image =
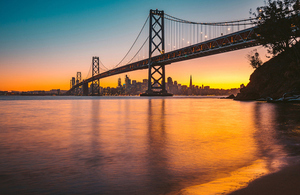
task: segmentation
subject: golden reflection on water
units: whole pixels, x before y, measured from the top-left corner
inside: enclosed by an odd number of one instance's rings
[[[1,130],[0,149],[6,155],[1,155],[2,159],[8,159],[10,164],[0,163],[0,173],[4,172],[16,175],[23,173],[33,173],[37,175],[34,181],[30,177],[22,181],[16,181],[17,185],[25,185],[29,183],[34,188],[43,189],[53,194],[57,192],[74,193],[71,188],[80,193],[88,192],[110,194],[168,194],[215,194],[226,193],[246,185],[250,180],[267,173],[275,171],[284,164],[287,154],[277,137],[278,113],[274,104],[250,102],[241,102],[208,98],[108,98],[98,99],[67,100],[17,101],[0,102],[2,108],[0,122],[6,131]],[[55,185],[48,186],[46,175],[51,178],[56,178]],[[16,184],[10,183],[5,187],[13,189]],[[57,181],[64,181],[63,185]]]
[[[253,138],[253,121],[248,119],[250,118],[249,113],[243,112],[237,103],[233,107],[224,109],[225,102],[219,101],[217,104],[212,102],[208,104],[204,101],[206,107],[199,103],[196,105],[190,105],[187,109],[185,106],[178,106],[176,110],[179,114],[174,115],[167,118],[169,128],[169,141],[171,146],[175,146],[169,148],[172,167],[184,172],[193,171],[198,167],[201,167],[207,170],[216,171],[221,167],[226,167],[230,168],[234,166],[242,166],[255,158],[256,151],[255,142]],[[180,105],[184,102],[177,102]],[[187,112],[184,114],[179,113]],[[174,106],[169,106],[173,108]]]
[[[249,182],[250,181],[268,173],[269,173],[269,171],[266,167],[265,162],[262,160],[258,160],[253,162],[254,163],[246,167],[243,167],[232,172],[231,172],[229,177],[225,177],[214,180],[207,183],[202,184],[188,187],[184,189],[183,189],[178,193],[176,194],[187,195],[196,195],[194,194],[212,195],[223,194],[231,192],[241,188],[246,187]]]
[[[199,165],[200,167],[213,166],[216,176],[219,172],[218,168],[222,168],[226,167],[229,174],[218,177],[214,180],[197,185],[190,186],[179,191],[181,192],[174,194],[185,194],[183,195],[196,194],[206,195],[223,194],[228,193],[243,187],[247,186],[249,182],[258,177],[276,171],[285,164],[285,158],[287,155],[284,151],[283,147],[276,140],[276,129],[274,125],[276,125],[275,116],[274,105],[270,104],[255,103],[253,110],[246,109],[245,107],[247,103],[239,103],[244,104],[243,106],[247,112],[242,111],[238,113],[232,113],[228,110],[223,112],[221,122],[220,118],[216,118],[217,123],[207,124],[211,131],[207,134],[205,140],[209,140],[214,143],[210,145],[201,152],[193,151],[198,154],[202,154],[199,158],[210,159],[205,161],[208,165],[203,164]],[[222,133],[226,132],[226,139],[222,136],[218,136],[218,132]],[[234,118],[234,123],[224,121],[224,119],[230,121]],[[235,167],[235,171],[231,169],[230,164]],[[205,115],[204,120],[206,116],[210,119],[214,117]],[[202,131],[198,140],[202,137],[203,131]],[[186,161],[192,161],[195,159],[189,159]],[[212,139],[207,136],[211,135]],[[201,162],[198,158],[196,161]],[[203,151],[207,151],[204,155]],[[207,152],[210,149],[211,153]],[[229,140],[227,136],[231,137]],[[221,129],[219,126],[221,123]]]

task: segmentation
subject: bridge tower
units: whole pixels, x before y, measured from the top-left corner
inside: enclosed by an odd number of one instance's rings
[[[94,56],[92,59],[92,77],[96,76],[96,75],[100,74],[99,57]],[[100,80],[98,79],[93,81],[92,80],[91,87],[92,95],[100,95]]]
[[[143,96],[172,96],[172,94],[168,93],[167,92],[165,88],[165,65],[157,65],[152,62],[151,61],[152,54],[156,51],[159,51],[162,55],[165,51],[164,26],[164,11],[154,10],[150,10],[149,34],[149,49],[148,72],[148,90],[144,93],[140,95]]]

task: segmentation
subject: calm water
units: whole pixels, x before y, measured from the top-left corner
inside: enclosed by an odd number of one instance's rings
[[[0,194],[216,194],[230,191],[243,186],[250,180],[267,173],[275,171],[292,162],[298,161],[300,154],[300,104],[274,104],[259,102],[242,102],[224,99],[196,97],[186,98],[182,97],[162,98],[116,97],[12,97],[0,96]]]

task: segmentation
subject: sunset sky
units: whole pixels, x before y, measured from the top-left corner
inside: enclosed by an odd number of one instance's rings
[[[83,79],[88,74],[93,56],[98,56],[106,67],[112,68],[121,60],[131,46],[145,21],[151,9],[163,10],[170,15],[196,22],[215,22],[235,20],[249,18],[249,10],[264,5],[264,0],[184,0],[152,0],[81,0],[54,0],[50,1],[36,0],[0,0],[0,91],[6,91],[15,90],[19,91],[59,89],[64,90],[69,89],[71,77],[75,77],[77,71],[81,71]],[[171,77],[179,83],[188,85],[190,76],[193,75],[193,85],[208,85],[214,88],[236,88],[249,82],[249,77],[253,70],[246,59],[246,55],[255,48],[241,50],[177,63],[166,66],[166,77]],[[116,87],[119,76],[124,81],[125,73],[100,80],[102,86]],[[140,81],[147,77],[147,70],[126,73],[131,79]],[[256,47],[265,62],[265,48]]]

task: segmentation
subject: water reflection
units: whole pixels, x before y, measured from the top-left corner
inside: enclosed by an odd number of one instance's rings
[[[266,161],[266,168],[271,172],[277,171],[281,167],[286,163],[285,160],[287,155],[283,147],[279,142],[278,138],[277,123],[275,116],[278,114],[276,109],[278,105],[274,104],[269,104],[257,102],[254,107],[253,120],[255,122],[256,130],[255,135],[255,139],[257,143],[259,151],[258,156]]]
[[[221,142],[215,142],[218,137],[214,136],[216,140],[213,140],[214,148],[221,151],[228,146],[235,146],[239,149],[229,151],[225,154],[221,154],[223,165],[214,165],[214,173],[223,172],[222,168],[226,168],[226,172],[230,173],[229,178],[226,174],[216,178],[212,181],[207,180],[204,182],[199,179],[199,184],[190,186],[180,191],[180,194],[212,194],[227,193],[241,187],[245,186],[250,181],[257,177],[277,170],[281,167],[288,163],[287,160],[288,155],[284,147],[291,144],[282,143],[283,138],[278,128],[280,123],[281,115],[286,116],[286,113],[281,111],[283,105],[249,102],[241,102],[240,104],[243,111],[238,112],[238,116],[243,116],[242,122],[238,120],[236,116],[232,118],[231,114],[225,114],[220,118],[236,121],[233,126],[235,133],[242,131],[242,137],[235,137],[231,141],[226,139]],[[300,115],[300,108],[294,110],[293,117],[289,114],[289,121],[291,120],[295,122]],[[205,159],[205,161],[215,164],[219,154],[214,152],[209,159]],[[232,165],[236,169],[233,171],[226,163],[227,157],[230,157],[232,161]],[[229,135],[228,129],[223,125],[227,123],[222,122],[222,133],[227,132],[222,137]],[[211,130],[218,129],[216,125],[210,124]],[[204,168],[207,167],[202,164],[198,166]],[[239,164],[244,162],[248,162],[241,166]],[[237,112],[239,110],[235,108],[233,112]],[[299,129],[299,123],[295,127]],[[237,158],[234,154],[240,155]],[[290,113],[290,108],[286,108]],[[234,145],[236,141],[239,145]],[[222,106],[218,108],[225,109]],[[214,117],[208,116],[208,119]],[[297,138],[299,139],[300,135],[298,134]],[[290,126],[290,128],[294,129],[294,127]],[[247,161],[243,161],[246,157]],[[233,108],[234,104],[230,106]],[[176,162],[181,161],[177,159]],[[207,169],[206,173],[210,171]],[[205,140],[209,140],[207,137]]]
[[[101,153],[102,147],[99,142],[100,138],[100,134],[99,131],[101,131],[101,127],[100,125],[102,121],[101,122],[100,107],[100,101],[98,100],[93,100],[91,104],[91,118],[90,116],[91,122],[90,142],[91,146],[90,144],[91,149],[90,150],[91,154],[91,158],[89,161],[89,163],[91,167],[98,167],[101,160]]]
[[[168,153],[166,153],[167,135],[165,131],[166,130],[165,117],[165,99],[149,99],[148,102],[148,124],[147,122],[148,133],[147,159],[148,163],[147,167],[148,171],[148,175],[150,176],[148,186],[150,187],[148,192],[151,194],[159,193],[158,194],[167,192],[171,188],[172,176],[169,172],[168,167]]]
[[[300,119],[299,121],[300,115],[299,117],[300,104],[299,104],[293,103],[295,104],[276,104],[276,112],[275,116],[276,124],[275,128],[278,133],[278,137],[277,138],[286,150],[290,156],[300,155]]]
[[[93,97],[89,99],[29,101],[0,101],[0,127],[0,177],[3,181],[0,185],[0,194],[106,194],[190,194],[213,194],[227,192],[237,187],[243,186],[251,179],[265,173],[276,170],[285,163],[293,155],[299,155],[300,131],[300,105],[288,105],[251,102],[241,102],[203,98],[107,98]]]

